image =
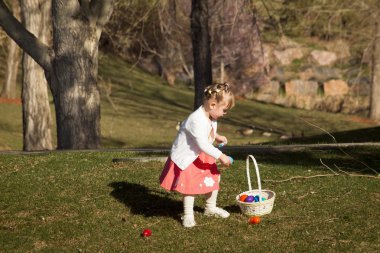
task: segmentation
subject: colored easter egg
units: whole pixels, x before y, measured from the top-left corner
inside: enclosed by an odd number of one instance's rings
[[[230,164],[233,164],[234,163],[234,159],[232,157],[228,156],[229,160],[230,160]]]
[[[239,201],[244,202],[248,196],[247,194],[244,194],[239,197]]]
[[[267,199],[264,197],[262,197],[262,201],[265,201]]]
[[[152,231],[149,229],[145,229],[145,231],[144,229],[141,235],[141,236],[146,237],[148,237],[152,235]]]
[[[249,195],[245,200],[245,202],[248,202],[249,203],[254,201],[254,196]]]
[[[255,203],[256,202],[259,202],[259,198],[260,200],[259,195],[256,195],[254,198]]]
[[[254,224],[259,224],[261,221],[260,217],[256,216],[251,217],[249,219],[249,223]]]

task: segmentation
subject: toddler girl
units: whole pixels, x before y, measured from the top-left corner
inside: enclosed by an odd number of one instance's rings
[[[230,164],[230,159],[217,148],[212,145],[215,139],[219,143],[227,144],[227,137],[217,134],[217,119],[225,115],[234,105],[234,97],[231,91],[228,83],[210,85],[205,89],[203,105],[193,112],[189,116],[181,125],[175,140],[172,146],[170,155],[160,177],[160,182],[162,187],[170,191],[176,191],[183,194],[184,215],[182,221],[184,227],[192,227],[196,225],[193,210],[195,195],[206,194],[206,198],[205,215],[207,215],[225,218],[229,217],[229,213],[216,205],[220,179],[220,173],[216,165],[217,158],[227,168]]]

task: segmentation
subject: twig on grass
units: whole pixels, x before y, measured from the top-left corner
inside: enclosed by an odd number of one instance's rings
[[[263,182],[269,182],[280,183],[289,181],[299,179],[307,179],[321,177],[325,177],[338,176],[335,174],[317,174],[319,175],[307,176],[295,176],[287,179],[279,180],[263,180]]]
[[[333,172],[334,175],[338,175],[340,174],[336,172],[330,168],[330,167],[323,163],[322,159],[320,157],[320,161],[322,165],[323,165],[328,169]]]
[[[369,166],[365,163],[361,161],[356,159],[351,155],[349,154],[340,147],[338,145],[337,147],[341,152],[355,161],[360,163],[365,166],[365,167],[373,172],[378,176],[380,175],[377,171]],[[334,143],[338,144],[338,143],[333,135],[326,130],[302,118],[299,118],[308,124],[319,129],[327,134],[333,139]]]
[[[365,175],[359,174],[352,174],[345,171],[341,169],[334,164],[337,168],[340,171],[344,173],[345,174],[342,174],[338,173],[331,168],[322,161],[322,159],[320,159],[321,164],[333,173],[334,174],[320,174],[309,176],[294,176],[287,179],[279,180],[263,180],[263,182],[269,182],[280,183],[298,179],[307,179],[321,177],[341,176],[359,177],[363,177],[375,179],[380,179],[380,177],[376,176]],[[302,196],[298,198],[302,198],[306,196]]]

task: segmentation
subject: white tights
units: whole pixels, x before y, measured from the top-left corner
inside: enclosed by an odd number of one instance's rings
[[[184,195],[183,201],[184,207],[184,215],[193,215],[194,213],[193,208],[194,210],[194,204],[195,196],[193,195]],[[206,203],[205,208],[206,210],[215,208],[218,194],[218,190],[215,190],[207,194],[206,195]]]

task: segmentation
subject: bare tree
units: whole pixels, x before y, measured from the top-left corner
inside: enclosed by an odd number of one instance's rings
[[[208,1],[202,0],[192,0],[191,20],[192,42],[193,47],[194,69],[194,82],[195,90],[194,109],[198,108],[202,103],[204,87],[212,83],[211,51],[210,45],[211,41],[209,32],[208,23],[209,16],[208,9]]]
[[[378,11],[377,15],[377,19],[375,29],[373,49],[373,53],[372,58],[373,56],[372,73],[371,97],[370,110],[370,118],[376,120],[380,120],[380,14]]]
[[[96,148],[100,147],[100,96],[97,84],[98,64],[98,48],[101,31],[109,19],[113,10],[114,0],[67,0],[63,1],[57,0],[52,0],[52,13],[53,35],[52,47],[48,46],[27,30],[16,20],[2,0],[0,4],[0,25],[11,38],[43,68],[54,100],[56,114],[58,149],[73,149]]]
[[[17,75],[20,62],[20,50],[17,44],[13,40],[9,39],[7,59],[7,68],[6,72],[5,81],[0,97],[7,98],[12,98],[12,99],[16,98],[16,89]],[[17,19],[20,19],[20,0],[14,0],[12,3],[12,7],[13,13]]]
[[[48,87],[46,79],[44,75],[44,70],[28,55],[24,52],[23,61],[23,82],[22,86],[23,124],[23,149],[27,151],[38,150],[49,150],[53,149],[51,129],[52,122],[51,113],[48,96]],[[35,35],[42,43],[49,44],[51,17],[51,1],[43,0],[22,0],[21,7],[24,25],[27,30]]]

